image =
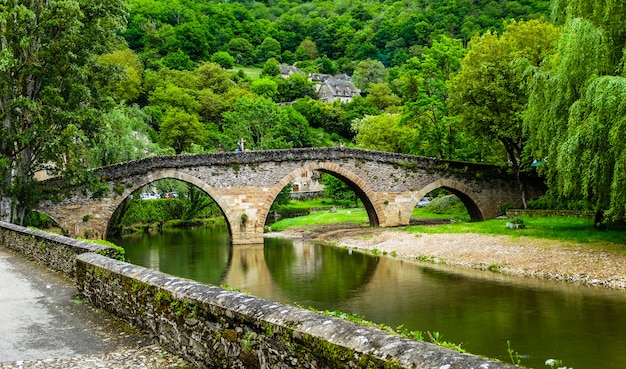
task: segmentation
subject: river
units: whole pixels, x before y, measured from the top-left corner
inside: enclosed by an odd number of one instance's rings
[[[148,268],[210,284],[229,286],[269,300],[319,309],[352,313],[377,323],[423,332],[439,332],[441,339],[458,344],[471,353],[511,362],[507,348],[508,339],[512,350],[519,354],[523,367],[546,368],[546,359],[560,359],[569,369],[626,369],[626,292],[504,275],[397,259],[390,256],[368,254],[321,244],[281,239],[266,239],[264,245],[230,246],[228,231],[223,227],[201,227],[192,229],[166,231],[160,234],[146,234],[127,236],[113,241],[125,248],[130,261]]]

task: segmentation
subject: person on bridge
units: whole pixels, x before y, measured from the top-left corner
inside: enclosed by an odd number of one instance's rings
[[[237,152],[243,152],[245,150],[244,147],[245,140],[242,137],[237,143]]]

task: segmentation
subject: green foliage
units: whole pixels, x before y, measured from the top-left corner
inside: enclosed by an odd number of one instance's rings
[[[24,226],[31,227],[39,229],[46,229],[52,227],[54,222],[50,217],[43,213],[35,211],[28,211],[24,219]]]
[[[183,209],[181,220],[190,220],[201,217],[205,217],[217,214],[221,214],[217,208],[217,204],[205,193],[201,190],[193,186],[189,187],[189,196],[181,200]]]
[[[274,58],[269,58],[263,65],[262,71],[261,73],[261,77],[276,77],[280,76],[280,72],[279,65],[278,61]]]
[[[2,181],[0,188],[0,197],[11,197],[16,211],[12,216],[12,220],[22,222],[26,209],[37,200],[28,196],[37,192],[31,188],[37,184],[31,178],[35,172],[46,167],[61,171],[67,167],[85,168],[82,162],[85,136],[97,130],[101,110],[106,108],[110,91],[99,89],[92,79],[96,74],[99,81],[117,80],[122,71],[117,68],[99,68],[96,56],[111,52],[122,43],[118,35],[124,25],[127,8],[123,1],[114,0],[103,3],[92,1],[73,2],[69,1],[50,2],[38,0],[25,3],[19,2],[4,3],[0,8],[0,118],[0,175]]]
[[[288,185],[283,188],[274,200],[270,211],[275,211],[279,209],[281,209],[285,206],[290,204],[291,200],[290,195],[291,197],[291,192],[293,188],[293,183],[289,183]]]
[[[246,147],[254,149],[270,149],[300,147],[308,147],[314,145],[316,141],[312,131],[303,117],[291,107],[281,108],[275,103],[265,98],[250,99],[244,97],[237,101],[232,112],[224,113],[224,135],[228,138],[227,147],[236,147],[236,141],[242,138],[246,141]]]
[[[165,153],[166,151],[160,148],[157,144],[150,141],[149,137],[152,133],[152,129],[149,125],[150,117],[136,105],[130,106],[124,106],[120,105],[107,113],[102,117],[103,124],[98,133],[92,137],[90,144],[91,148],[88,154],[89,167],[98,167],[138,159],[153,154]]]
[[[368,59],[369,60],[364,60],[358,63],[354,71],[352,81],[354,85],[362,90],[368,90],[371,84],[378,84],[387,82],[389,75],[388,71],[380,61]]]
[[[532,143],[531,149],[534,157],[544,159],[548,164],[537,168],[547,176],[550,188],[561,201],[581,201],[589,203],[599,215],[606,214],[609,220],[626,220],[626,150],[623,139],[626,133],[625,111],[626,79],[624,75],[623,50],[626,45],[626,10],[621,4],[579,0],[570,2],[555,1],[554,11],[558,21],[564,23],[564,30],[558,42],[558,57],[541,67],[532,82],[528,113],[524,117]]]
[[[190,150],[193,144],[203,145],[207,137],[207,133],[204,127],[199,120],[197,116],[186,112],[181,109],[175,108],[171,108],[166,111],[160,126],[161,131],[159,136],[161,143],[174,149],[177,154]]]
[[[526,140],[523,130],[521,113],[526,109],[528,95],[524,87],[526,68],[535,68],[554,53],[554,47],[558,34],[558,29],[545,21],[530,21],[508,23],[502,36],[489,32],[473,38],[468,47],[468,51],[461,64],[461,71],[451,82],[452,95],[450,103],[456,112],[460,114],[463,127],[480,139],[500,141],[508,156],[508,160],[517,171],[521,166]],[[525,158],[529,165],[532,160]]]
[[[470,157],[474,160],[481,160],[480,153],[475,148],[481,141],[473,139],[469,140],[459,128],[459,119],[451,115],[446,104],[450,92],[447,82],[454,73],[459,69],[461,60],[465,52],[460,41],[442,35],[434,40],[431,47],[425,47],[420,56],[411,58],[404,63],[395,84],[399,91],[404,102],[402,124],[413,131],[410,135],[405,135],[402,152],[448,159],[465,160]]]
[[[253,81],[251,84],[251,90],[258,95],[267,98],[271,100],[275,100],[278,94],[278,84],[272,79],[266,77]]]
[[[236,64],[244,65],[248,65],[253,62],[254,54],[254,47],[247,39],[241,38],[233,38],[228,41],[227,47],[229,54],[233,56]]]
[[[465,221],[469,221],[470,217],[465,206],[457,196],[453,195],[446,195],[444,196],[440,196],[433,198],[429,204],[422,208],[415,209],[412,216],[421,217],[442,217]]]
[[[191,59],[188,54],[183,51],[179,49],[177,51],[167,54],[162,60],[163,66],[164,66],[170,69],[182,71],[190,71],[194,69],[195,63]]]
[[[115,95],[118,101],[133,101],[139,97],[141,89],[143,70],[143,65],[137,54],[128,48],[123,48],[100,56],[98,59],[99,64],[113,68],[117,68],[121,69],[122,73],[114,73],[114,78],[108,77],[100,83]]]
[[[355,137],[356,147],[373,150],[378,150],[388,152],[396,152],[400,153],[406,151],[402,144],[405,137],[409,137],[413,134],[413,130],[407,128],[401,125],[401,115],[384,114],[386,115],[368,116],[362,119],[353,121],[352,128],[357,133]]]
[[[222,51],[218,52],[217,52],[211,56],[211,62],[213,62],[219,64],[222,68],[227,69],[228,69],[232,68],[235,63],[235,58],[231,56],[228,52]]]
[[[398,107],[400,104],[400,99],[391,89],[388,84],[382,83],[371,83],[369,89],[369,93],[366,98],[368,102],[375,106],[378,110],[383,111],[387,110],[394,107]]]
[[[511,348],[510,340],[507,340],[507,353],[508,353],[512,363],[513,364],[517,366],[520,365],[521,361],[521,359],[518,353]]]
[[[321,176],[320,181],[324,186],[324,193],[325,197],[335,200],[354,200],[356,204],[358,200],[356,194],[352,188],[342,180],[334,176],[329,174],[323,173]]]
[[[275,39],[271,37],[266,37],[260,45],[256,48],[255,53],[255,59],[258,63],[266,61],[271,58],[280,59],[281,51],[281,46],[280,42]]]

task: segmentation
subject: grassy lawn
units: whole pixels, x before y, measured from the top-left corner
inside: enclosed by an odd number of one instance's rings
[[[367,213],[364,208],[353,208],[349,209],[341,208],[332,213],[330,210],[321,210],[302,217],[290,218],[283,219],[271,225],[271,231],[281,231],[290,227],[299,227],[312,228],[317,225],[333,223],[349,223],[360,224],[368,222]]]
[[[507,235],[513,237],[531,237],[559,241],[580,243],[591,249],[620,253],[626,255],[626,224],[609,224],[605,230],[596,230],[593,226],[593,220],[585,218],[563,217],[532,217],[524,216],[520,217],[527,227],[523,229],[512,229],[506,228],[507,219],[492,219],[480,222],[469,222],[465,212],[444,214],[432,214],[426,207],[415,211],[412,216],[420,218],[447,218],[457,220],[449,224],[437,225],[411,225],[395,229],[415,233],[451,233],[470,233],[500,235]],[[307,216],[285,219],[273,224],[270,228],[274,231],[280,231],[290,227],[298,227],[313,228],[317,225],[332,223],[347,223],[362,224],[368,222],[367,214],[364,208],[344,209],[333,211],[321,210]]]
[[[237,65],[227,71],[236,73],[240,70],[243,70],[244,72],[250,79],[255,80],[259,79],[262,70],[263,69],[258,67],[244,66],[239,66]]]
[[[513,237],[520,237],[525,236],[553,240],[597,245],[601,249],[608,251],[618,251],[626,253],[626,225],[609,224],[606,230],[598,230],[593,227],[593,219],[568,217],[534,217],[522,216],[526,229],[512,229],[506,228],[507,219],[492,219],[480,222],[460,222],[435,226],[408,226],[403,228],[407,231],[425,233],[473,233],[499,235],[509,235]]]

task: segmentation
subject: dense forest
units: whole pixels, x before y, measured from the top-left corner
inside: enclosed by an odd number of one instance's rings
[[[342,142],[355,147],[458,160],[508,165],[513,172],[536,170],[546,177],[551,193],[535,206],[588,208],[598,212],[598,221],[626,219],[626,5],[621,2],[568,0],[538,1],[426,0],[408,1],[259,1],[155,0],[68,1],[18,0],[0,4],[0,163],[2,208],[15,222],[21,222],[29,207],[41,198],[34,174],[41,170],[95,186],[99,183],[86,169],[152,155],[209,152],[235,149],[242,138],[248,149],[261,149],[328,146]],[[347,101],[322,102],[318,93],[321,83],[309,77],[315,74],[333,76],[345,75],[358,92]],[[301,73],[280,75],[284,66],[295,66]]]

